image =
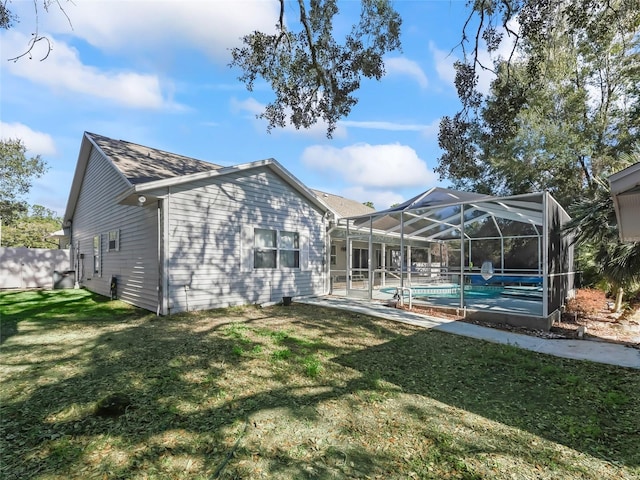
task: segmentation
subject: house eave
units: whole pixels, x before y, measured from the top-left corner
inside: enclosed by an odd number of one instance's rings
[[[618,227],[620,240],[624,242],[633,242],[640,241],[640,162],[610,176],[609,181]]]
[[[134,185],[116,197],[116,202],[120,204],[133,205],[141,205],[138,201],[139,196],[143,194],[147,199],[147,203],[161,197],[151,196],[147,195],[147,192],[207,179],[221,177],[235,173],[242,172],[263,167],[268,168],[273,171],[289,185],[324,213],[329,211],[328,207],[322,202],[305,186],[279,163],[274,159],[266,159],[222,168],[214,170],[138,184]]]

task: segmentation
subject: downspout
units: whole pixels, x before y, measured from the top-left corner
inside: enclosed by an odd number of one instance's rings
[[[324,284],[324,295],[332,294],[331,269],[331,247],[332,235],[333,231],[337,229],[337,219],[333,218],[335,222],[333,226],[331,226],[331,220],[329,220],[329,226],[325,230],[326,234],[326,238],[324,244],[325,251],[324,258],[327,266],[323,269],[323,274],[325,275]],[[327,223],[326,222],[331,214],[328,210],[323,216],[323,222]]]
[[[161,224],[162,232],[162,252],[161,265],[162,273],[160,281],[162,282],[162,315],[171,315],[169,284],[169,276],[170,272],[169,263],[169,251],[170,237],[169,232],[170,210],[170,191],[171,187],[167,187],[167,196],[162,201],[162,220]]]
[[[163,251],[162,244],[164,239],[162,234],[163,230],[162,200],[158,198],[157,203],[157,262],[158,274],[157,297],[157,306],[156,315],[159,316],[163,314],[164,298],[164,292],[163,285],[164,281],[163,262]]]

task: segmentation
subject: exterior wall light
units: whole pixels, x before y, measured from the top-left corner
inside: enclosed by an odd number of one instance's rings
[[[146,201],[147,200],[145,196],[143,195],[139,195],[138,198],[138,203],[141,205],[143,205]]]

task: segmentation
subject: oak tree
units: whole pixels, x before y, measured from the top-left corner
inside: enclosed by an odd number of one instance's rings
[[[586,0],[546,0],[542,2],[499,0],[473,2],[468,25],[474,16],[478,23],[473,35],[463,34],[463,47],[469,43],[473,46],[462,61],[456,64],[456,85],[461,103],[460,111],[441,120],[439,142],[443,151],[436,169],[442,179],[449,180],[457,187],[489,193],[512,194],[549,190],[566,207],[579,192],[591,187],[596,176],[610,173],[617,169],[622,154],[629,153],[640,138],[640,34],[640,11],[635,0],[598,1]],[[514,47],[492,64],[482,63],[478,54],[483,40],[489,50],[494,51],[510,36]],[[478,72],[490,68],[496,76],[487,95],[478,92]]]
[[[290,123],[297,128],[308,128],[320,120],[327,123],[327,136],[331,137],[338,120],[347,116],[358,101],[355,94],[363,77],[379,79],[385,74],[383,59],[384,54],[400,48],[400,34],[401,18],[394,9],[390,0],[362,0],[359,20],[342,40],[337,39],[334,30],[334,21],[339,11],[336,0],[297,0],[298,10],[292,19],[285,18],[285,0],[280,0],[280,12],[274,33],[254,32],[242,38],[243,46],[233,49],[231,66],[240,68],[242,73],[239,78],[251,92],[257,79],[261,78],[271,86],[275,98],[258,117],[267,120],[269,130],[275,127],[283,127]]]

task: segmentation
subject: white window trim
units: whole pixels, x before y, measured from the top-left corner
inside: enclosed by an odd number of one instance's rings
[[[302,258],[302,247],[301,249],[302,236],[300,232],[291,230],[262,228],[255,227],[253,230],[253,269],[256,270],[301,270]],[[259,267],[255,265],[255,252],[258,250],[266,250],[275,251],[275,267]],[[262,230],[276,233],[276,243],[275,247],[258,247],[255,245],[256,233],[258,230]],[[282,266],[281,251],[292,252],[298,252],[297,257],[297,266]],[[297,241],[297,248],[284,248],[282,238],[284,233],[290,234],[294,234]]]

